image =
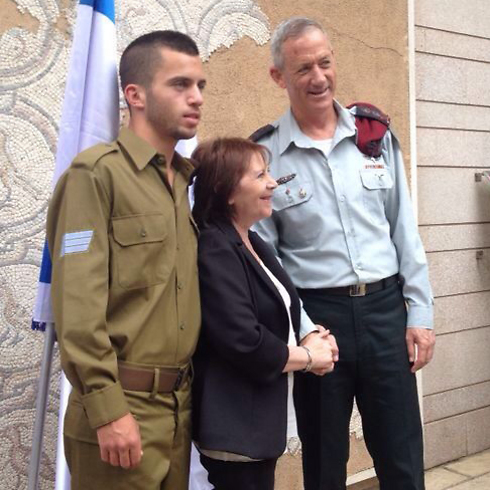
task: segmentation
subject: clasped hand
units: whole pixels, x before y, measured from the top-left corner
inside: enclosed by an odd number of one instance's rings
[[[335,364],[338,360],[339,356],[339,352],[335,337],[331,334],[329,330],[325,330],[323,326],[319,326],[319,332],[312,332],[303,339],[300,345],[307,347],[310,350],[312,358],[312,364],[311,373],[322,376],[329,372],[333,371]]]

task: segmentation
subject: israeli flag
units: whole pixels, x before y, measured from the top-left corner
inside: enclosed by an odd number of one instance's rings
[[[117,60],[115,14],[114,0],[80,0],[77,10],[77,17],[60,124],[53,182],[53,188],[59,177],[68,167],[76,155],[85,149],[98,143],[113,141],[117,136],[119,125],[119,98],[117,78]],[[44,330],[46,324],[54,321],[51,306],[50,292],[51,274],[51,263],[46,243],[43,254],[40,277],[32,323],[33,329]],[[66,490],[70,488],[68,471],[64,457],[62,430],[62,423],[70,387],[63,374],[62,378],[56,476],[56,490]]]
[[[76,155],[87,148],[101,142],[113,141],[117,136],[119,125],[119,98],[117,80],[117,63],[114,0],[80,0],[78,9],[70,62],[66,83],[64,100],[60,124],[53,182],[53,189],[60,176],[69,166]],[[43,330],[46,323],[54,321],[51,308],[50,298],[51,264],[46,245],[42,260],[39,286],[33,316],[33,328]]]

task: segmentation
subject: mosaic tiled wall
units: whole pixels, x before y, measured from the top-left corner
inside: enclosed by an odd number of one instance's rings
[[[43,335],[29,330],[44,237],[44,221],[50,192],[57,132],[76,6],[76,0],[0,0],[0,442],[0,490],[26,488],[28,462],[31,444],[35,400],[43,340]],[[188,33],[198,41],[210,80],[201,137],[230,132],[244,136],[257,126],[277,117],[287,103],[284,95],[277,93],[267,77],[267,44],[271,28],[282,18],[300,14],[310,15],[320,20],[329,18],[331,6],[337,7],[336,16],[341,22],[346,10],[336,1],[311,0],[298,11],[298,1],[204,0],[116,0],[119,50],[141,33],[154,29],[175,28]],[[403,86],[406,80],[399,72],[405,70],[404,43],[397,35],[388,42],[381,30],[371,39],[358,39],[356,22],[351,20],[332,29],[332,37],[355,50],[373,54],[369,66],[387,66],[383,74]],[[40,489],[53,489],[55,455],[59,366],[55,357],[49,401]],[[374,103],[384,98],[394,105],[397,100],[405,101],[403,96],[391,96],[399,90],[394,85],[382,88],[374,85],[367,92]],[[357,81],[357,74],[353,73],[344,86],[350,90],[349,99],[366,98],[362,89],[351,90],[350,82]],[[404,18],[404,0],[395,0],[396,12],[390,12],[392,19]],[[371,6],[371,15],[382,19],[382,0],[374,0]],[[378,75],[370,67],[364,74],[367,80],[378,80]],[[359,419],[353,418],[353,434],[360,435]],[[395,21],[390,28],[396,32],[404,32]],[[357,1],[353,1],[350,10],[358,11]],[[403,137],[406,120],[400,116]],[[398,114],[403,116],[405,109],[397,107]],[[229,62],[230,57],[238,62]]]

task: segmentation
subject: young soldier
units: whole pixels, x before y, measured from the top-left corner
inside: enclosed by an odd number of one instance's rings
[[[195,348],[200,326],[200,309],[196,260],[196,232],[192,222],[187,195],[187,184],[194,166],[174,151],[176,141],[193,137],[199,122],[205,80],[196,44],[186,35],[172,31],[156,31],[136,39],[124,50],[120,65],[121,85],[130,110],[129,128],[122,129],[116,141],[95,146],[77,156],[56,187],[48,213],[48,237],[53,266],[52,298],[63,369],[74,388],[69,401],[64,428],[66,455],[71,474],[73,489],[187,490],[190,443],[190,393],[189,362]]]

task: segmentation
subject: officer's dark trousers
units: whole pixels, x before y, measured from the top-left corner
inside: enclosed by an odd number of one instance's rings
[[[303,446],[303,465],[305,490],[344,490],[346,486],[346,465],[349,455],[349,424],[355,398],[361,415],[366,445],[373,459],[381,490],[424,490],[422,432],[415,377],[410,371],[405,339],[406,325],[406,311],[399,285],[395,284],[386,289],[363,297],[325,295],[325,290],[299,290],[305,308],[312,320],[329,328],[336,337],[340,353],[340,359],[333,372],[321,377],[310,374],[298,374],[295,379],[295,399],[299,433]]]

